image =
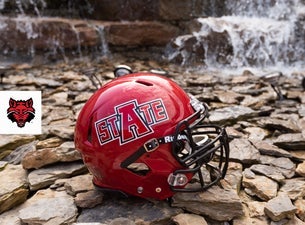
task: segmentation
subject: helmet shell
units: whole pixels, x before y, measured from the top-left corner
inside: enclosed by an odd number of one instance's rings
[[[146,198],[164,199],[174,195],[167,181],[169,174],[178,169],[183,169],[183,167],[175,158],[172,154],[171,147],[171,143],[160,144],[158,148],[152,152],[148,152],[139,157],[136,162],[148,166],[148,171],[144,174],[140,174],[127,168],[121,167],[122,162],[145,144],[148,140],[173,135],[178,122],[188,117],[194,113],[194,110],[190,104],[190,98],[182,88],[170,79],[157,75],[149,73],[133,73],[113,80],[105,85],[92,95],[80,112],[76,123],[75,132],[75,144],[76,148],[81,154],[84,162],[93,176],[93,182],[99,187],[116,190],[129,194]]]

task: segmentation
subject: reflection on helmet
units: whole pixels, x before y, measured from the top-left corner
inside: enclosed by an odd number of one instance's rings
[[[204,120],[208,113],[207,106],[188,94],[178,85],[170,79],[151,73],[133,73],[116,78],[98,90],[85,104],[78,117],[75,130],[75,147],[81,154],[84,162],[92,174],[94,184],[102,188],[114,190],[145,198],[164,199],[171,197],[175,192],[187,191],[188,192],[204,190],[216,183],[225,176],[228,164],[229,150],[228,139],[225,129],[215,125],[205,124]]]

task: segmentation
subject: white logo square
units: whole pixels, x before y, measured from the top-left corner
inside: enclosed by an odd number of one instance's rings
[[[42,130],[41,125],[41,91],[0,91],[0,134],[41,134]]]

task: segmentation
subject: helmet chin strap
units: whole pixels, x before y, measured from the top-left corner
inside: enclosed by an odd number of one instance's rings
[[[136,151],[127,158],[121,163],[121,167],[123,168],[127,168],[130,164],[134,163],[137,159],[141,157],[143,154],[152,152],[156,150],[160,145],[161,144],[165,144],[170,143],[174,141],[174,136],[172,135],[168,135],[170,136],[166,136],[159,138],[153,138],[147,141]],[[187,140],[187,136],[185,135],[179,134],[177,138],[179,140]]]

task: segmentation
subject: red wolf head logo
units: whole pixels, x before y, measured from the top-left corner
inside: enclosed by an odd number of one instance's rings
[[[12,122],[16,122],[18,127],[22,128],[23,127],[24,127],[26,122],[30,122],[35,116],[35,110],[33,107],[33,102],[32,98],[29,99],[25,101],[23,100],[19,100],[17,101],[11,98],[10,97],[9,103],[9,107],[7,110],[7,116]]]

